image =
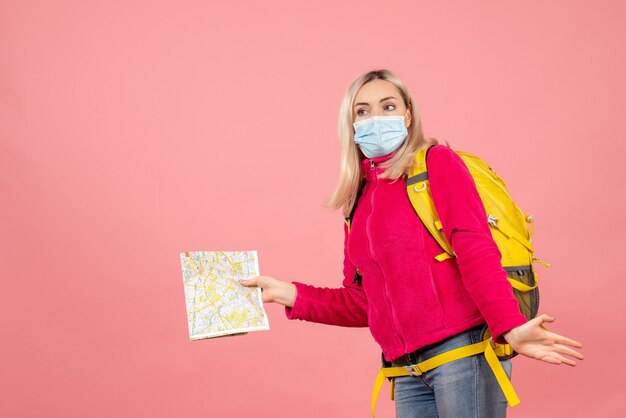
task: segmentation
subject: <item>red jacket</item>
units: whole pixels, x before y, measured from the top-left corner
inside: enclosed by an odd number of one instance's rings
[[[495,340],[502,343],[501,334],[527,321],[519,309],[501,262],[501,254],[491,235],[485,209],[472,178],[462,159],[451,149],[443,145],[435,145],[427,154],[428,173],[433,201],[446,237],[454,249],[457,257],[438,262],[434,257],[443,251],[415,213],[407,194],[405,176],[395,182],[377,177],[383,170],[377,165],[392,155],[363,160],[361,165],[366,177],[366,185],[358,202],[349,235],[345,224],[343,288],[321,288],[293,281],[297,288],[297,295],[293,308],[285,307],[287,318],[341,326],[358,327],[368,326],[373,337],[380,345],[386,360],[390,361],[424,346],[435,343],[484,322],[488,324]],[[362,274],[362,286],[352,282],[357,267]]]

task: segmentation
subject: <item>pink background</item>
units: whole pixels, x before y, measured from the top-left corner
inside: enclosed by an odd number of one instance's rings
[[[573,369],[520,358],[514,360],[514,385],[523,403],[510,410],[510,417],[622,417],[626,384],[621,355],[626,339],[624,320],[624,172],[626,88],[625,8],[623,2],[542,1],[516,2],[339,1],[335,2],[69,1],[40,2],[0,1],[0,311],[0,417],[251,417],[366,417],[380,353],[367,328],[351,329],[287,320],[280,305],[266,305],[272,330],[216,340],[189,341],[178,252],[186,250],[258,249],[262,274],[329,287],[340,286],[343,228],[340,214],[322,207],[337,183],[339,149],[335,131],[339,102],[350,81],[364,71],[379,67],[392,69],[408,84],[421,111],[425,133],[485,158],[504,179],[521,208],[536,215],[536,255],[554,264],[549,270],[540,266],[542,310],[557,317],[553,330],[583,341],[586,359]],[[378,418],[395,415],[385,384],[377,408]]]

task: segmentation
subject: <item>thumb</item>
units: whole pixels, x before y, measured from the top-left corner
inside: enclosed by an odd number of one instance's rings
[[[538,317],[542,320],[539,322],[550,322],[550,323],[555,321],[555,318],[549,315],[544,313],[545,314],[542,314]]]
[[[537,325],[542,328],[546,330],[548,330],[548,328],[544,325],[544,321],[546,323],[551,323],[555,321],[555,318],[549,315],[544,313],[544,314],[539,315],[530,322],[535,322],[535,325]]]
[[[257,284],[258,276],[252,278],[243,280],[239,280],[239,283],[247,287],[256,286]]]

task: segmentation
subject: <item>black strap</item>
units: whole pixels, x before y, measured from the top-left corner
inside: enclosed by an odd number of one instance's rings
[[[345,219],[351,223],[355,213],[358,201],[362,193],[366,183],[366,179],[364,178],[363,178],[359,187],[357,191],[356,197],[355,199],[349,215],[349,216]]]
[[[358,188],[355,200],[351,209],[349,217],[345,219],[350,223],[351,227],[353,217],[356,210],[357,204],[360,197],[364,189],[367,179],[363,178],[361,183]],[[357,283],[357,286],[362,286],[362,275],[356,270],[352,283]]]

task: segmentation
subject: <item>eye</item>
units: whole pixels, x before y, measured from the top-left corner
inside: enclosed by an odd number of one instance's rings
[[[385,105],[384,109],[387,110],[387,107],[390,106],[393,108],[389,110],[395,110],[396,106],[390,103],[389,103]]]
[[[356,114],[359,116],[363,116],[364,113],[361,112],[366,110],[363,108],[361,108],[357,110]]]

